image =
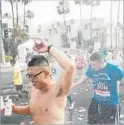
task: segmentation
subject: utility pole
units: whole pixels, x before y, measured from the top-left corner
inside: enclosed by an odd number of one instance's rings
[[[3,38],[2,25],[2,7],[1,0],[0,1],[0,59],[1,59],[0,63],[4,64],[5,62],[5,58],[3,44]]]

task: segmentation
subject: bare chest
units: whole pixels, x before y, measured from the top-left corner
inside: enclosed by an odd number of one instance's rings
[[[51,92],[43,95],[38,91],[33,92],[35,91],[32,92],[34,93],[31,93],[30,104],[30,108],[31,112],[33,115],[48,116],[48,115],[51,116],[51,115],[55,116],[59,114],[61,111],[61,113],[64,112],[65,104],[66,103],[64,99],[60,98],[56,98],[54,94],[54,93]]]
[[[52,100],[53,102],[52,98],[47,98],[50,96],[48,95],[43,95],[39,92],[33,92],[35,93],[31,94],[30,103],[30,109],[32,113],[32,114],[36,114],[40,115],[38,114],[42,115],[42,112],[44,114],[49,113],[52,107]],[[51,106],[50,103],[49,102],[51,102]]]

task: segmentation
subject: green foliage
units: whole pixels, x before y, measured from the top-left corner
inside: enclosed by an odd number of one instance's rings
[[[34,13],[32,11],[28,10],[26,13],[26,17],[30,19],[30,20],[34,17]]]
[[[5,56],[5,61],[7,62],[11,62],[9,61],[13,59],[13,57],[11,56]],[[2,62],[2,57],[0,55],[0,62]]]
[[[21,41],[24,41],[28,39],[29,37],[29,36],[23,28],[21,28],[17,23],[15,26],[16,28],[15,29],[11,29],[12,31],[11,36],[12,38],[16,38]]]

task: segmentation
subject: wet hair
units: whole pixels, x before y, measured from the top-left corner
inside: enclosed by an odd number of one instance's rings
[[[28,63],[28,67],[36,66],[49,67],[49,63],[47,59],[48,58],[46,58],[42,55],[34,55]]]
[[[102,53],[100,52],[94,52],[90,57],[90,61],[103,61],[104,59],[104,57]]]

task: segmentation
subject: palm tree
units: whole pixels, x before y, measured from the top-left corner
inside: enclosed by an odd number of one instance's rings
[[[112,17],[113,11],[112,13],[113,9],[113,0],[111,0],[110,11],[110,35],[111,47],[112,50],[112,42],[113,44],[112,39],[112,21],[113,15]]]
[[[14,27],[15,23],[14,10],[14,0],[7,0],[5,1],[10,2],[12,14],[12,18],[13,30],[15,26]]]
[[[92,6],[91,7],[90,16],[90,36],[92,42],[92,11],[94,6],[96,6],[100,5],[100,1],[102,0],[85,0],[85,4],[88,5]]]
[[[3,45],[3,39],[2,35],[0,35],[0,63],[5,63],[5,59]],[[0,34],[3,34],[2,33],[2,9],[1,0],[0,1]]]
[[[100,1],[102,0],[73,0],[76,2],[74,3],[80,5],[80,24],[82,29],[82,4],[86,5],[90,5],[91,6],[90,19],[90,37],[92,42],[92,11],[94,6],[96,6],[100,5]],[[83,37],[83,32],[81,32],[82,34]]]
[[[28,10],[26,13],[26,17],[31,20],[34,16],[34,13],[32,11]]]
[[[118,2],[118,7],[117,16],[116,29],[116,49],[118,47],[119,37],[118,38],[119,34],[119,28],[118,30],[119,26],[118,28],[119,21],[119,17],[120,7],[120,0]]]
[[[59,15],[63,15],[64,25],[64,31],[66,39],[65,41],[67,45],[68,42],[67,37],[67,33],[66,22],[65,15],[69,13],[70,11],[69,4],[67,0],[62,0],[58,3],[57,10],[57,11]]]
[[[32,1],[33,0],[22,0],[22,2],[24,5],[24,24],[23,24],[25,28],[25,18],[26,6],[28,3]]]
[[[82,5],[84,2],[84,0],[74,0],[75,4],[78,5],[79,5],[80,9],[80,30],[81,36],[83,36],[82,25]],[[81,38],[81,40],[82,40],[82,39]]]
[[[16,1],[16,23],[17,25],[19,20],[18,17],[18,2],[20,2],[20,0],[16,0],[15,3]]]
[[[7,0],[5,1],[10,2],[12,11],[12,18],[13,24],[13,28],[15,28],[14,24],[15,26],[15,21],[14,8],[14,2],[16,5],[16,22],[18,25],[18,19],[19,21],[18,16],[18,5],[21,0]]]

